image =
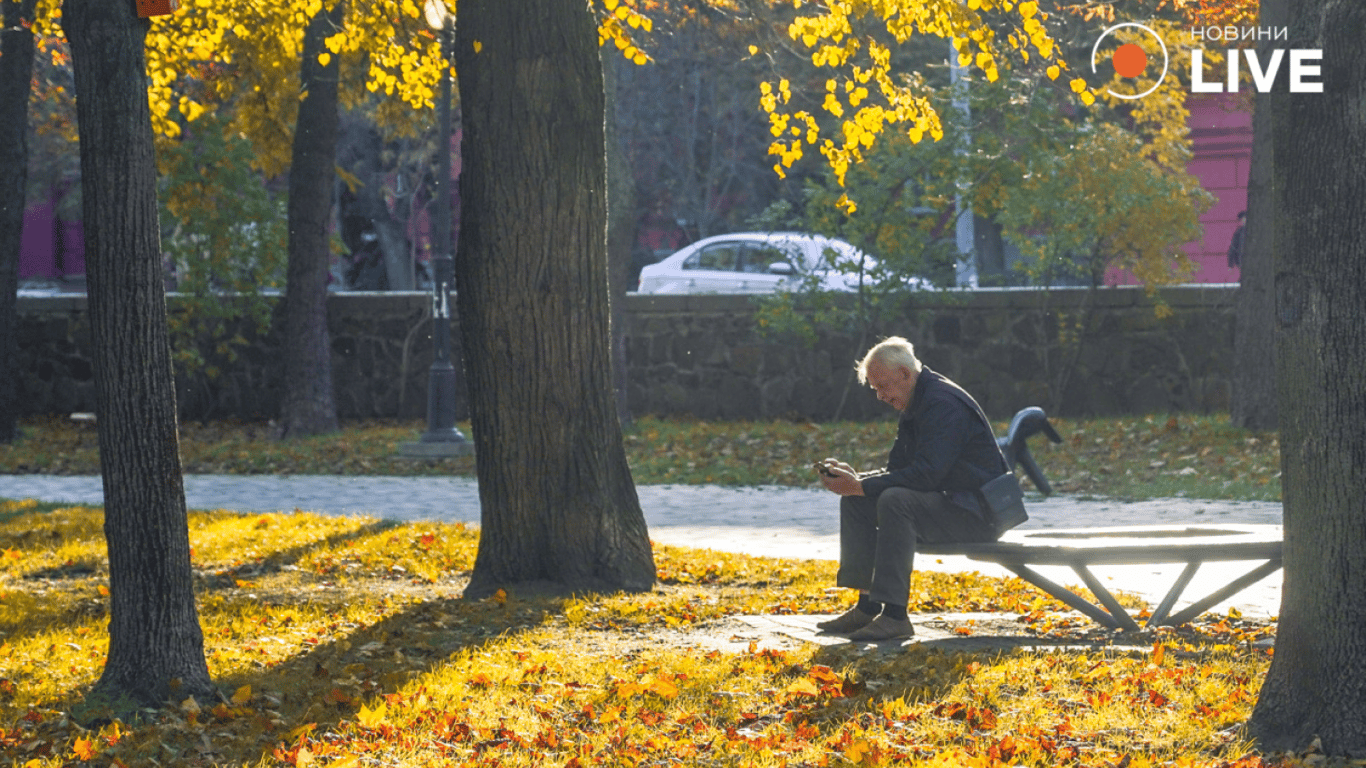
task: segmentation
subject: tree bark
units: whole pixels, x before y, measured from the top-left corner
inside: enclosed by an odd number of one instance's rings
[[[629,401],[629,384],[624,312],[624,295],[637,287],[630,283],[633,245],[636,238],[634,177],[619,125],[620,94],[618,71],[621,66],[630,66],[613,45],[601,49],[604,71],[607,192],[607,254],[609,286],[611,299],[611,336],[613,367],[613,384],[616,400],[618,421],[623,427],[631,425],[632,417]]]
[[[1366,177],[1360,162],[1366,155],[1366,125],[1360,108],[1366,96],[1366,49],[1359,44],[1366,31],[1366,5],[1328,0],[1276,0],[1262,5],[1281,12],[1290,37],[1279,46],[1290,49],[1321,49],[1323,93],[1275,94],[1271,111],[1276,181],[1273,253],[1277,366],[1284,508],[1284,587],[1274,656],[1248,728],[1264,750],[1304,749],[1317,736],[1328,756],[1366,757],[1366,522],[1366,338]]]
[[[1236,300],[1234,350],[1232,365],[1231,422],[1235,427],[1269,432],[1278,426],[1274,345],[1274,299],[1271,249],[1275,211],[1275,177],[1269,94],[1257,95],[1253,119],[1253,141],[1249,173],[1247,217],[1239,288]],[[1261,61],[1269,61],[1272,47],[1281,45],[1283,41],[1265,41]],[[1263,25],[1272,25],[1263,12]]]
[[[11,442],[17,437],[18,402],[17,378],[13,373],[17,368],[17,274],[26,197],[27,169],[27,120],[35,44],[32,30],[25,25],[33,20],[35,0],[0,0],[3,10],[3,27],[0,31],[0,371],[8,372],[0,377],[0,443]]]
[[[288,262],[284,303],[285,389],[278,431],[281,437],[294,438],[337,431],[338,427],[332,381],[331,351],[326,305],[330,255],[329,240],[336,150],[339,128],[338,93],[339,57],[333,55],[325,67],[318,62],[318,55],[326,51],[324,40],[340,28],[344,11],[344,0],[338,0],[331,9],[324,8],[316,14],[305,31],[300,79],[303,93],[296,122],[289,179],[288,220]]]
[[[546,580],[573,589],[644,591],[653,586],[655,571],[644,520],[625,456],[613,399],[606,248],[606,190],[603,83],[593,18],[580,0],[461,0],[455,55],[464,120],[461,185],[462,225],[456,260],[457,286],[483,518],[479,550],[467,596],[479,596],[507,584]]]
[[[166,326],[166,306],[161,270],[155,159],[145,78],[144,39],[149,25],[134,16],[132,4],[90,0],[66,0],[63,21],[72,52],[78,118],[92,350],[110,576],[110,644],[105,668],[89,699],[94,702],[152,705],[193,695],[206,702],[213,693],[194,599],[187,520],[179,458],[175,391]]]

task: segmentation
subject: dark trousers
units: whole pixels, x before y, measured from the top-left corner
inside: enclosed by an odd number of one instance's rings
[[[872,600],[903,606],[908,605],[909,583],[917,543],[979,542],[995,540],[994,530],[975,514],[950,503],[943,493],[916,491],[904,488],[889,488],[875,498],[860,496],[844,496],[841,500],[840,563],[836,585],[869,591]]]

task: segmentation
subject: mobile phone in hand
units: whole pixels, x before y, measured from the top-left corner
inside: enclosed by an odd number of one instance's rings
[[[813,467],[822,474],[828,477],[835,477],[838,475],[831,470],[829,466],[824,462],[818,462],[813,463]]]

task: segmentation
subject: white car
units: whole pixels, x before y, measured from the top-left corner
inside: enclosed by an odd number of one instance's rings
[[[837,271],[831,261],[856,265],[862,259],[866,273],[876,265],[876,260],[844,241],[817,235],[786,232],[748,232],[711,236],[682,248],[659,262],[642,268],[637,292],[642,294],[763,293],[796,289],[808,276],[815,275],[826,290],[853,291],[858,289],[860,274]]]

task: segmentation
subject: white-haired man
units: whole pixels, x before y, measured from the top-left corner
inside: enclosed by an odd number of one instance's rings
[[[917,543],[993,541],[997,536],[977,490],[1009,470],[981,408],[960,386],[922,365],[907,339],[892,336],[872,347],[858,365],[859,380],[874,389],[879,399],[900,412],[897,436],[884,469],[864,473],[834,457],[818,462],[819,478],[827,489],[841,496],[841,547],[837,585],[860,590],[858,604],[843,615],[817,625],[825,632],[848,635],[852,641],[871,642],[910,637],[914,629],[908,617],[909,582]]]

